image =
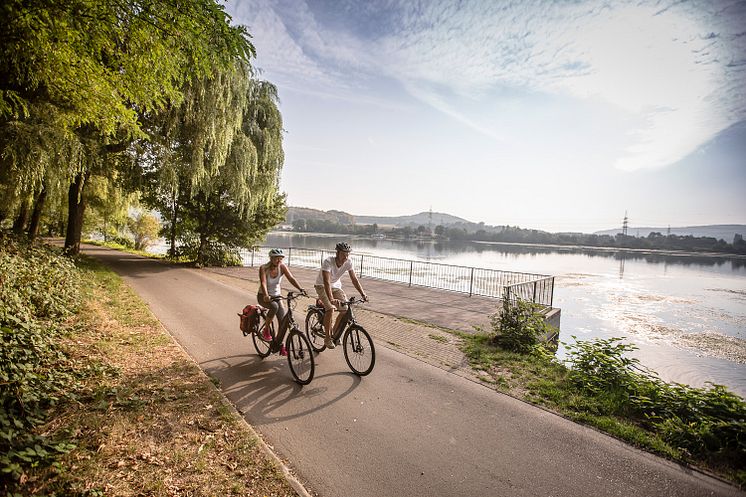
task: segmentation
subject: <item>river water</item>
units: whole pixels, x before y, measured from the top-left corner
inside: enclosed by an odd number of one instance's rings
[[[355,251],[381,256],[501,270],[555,275],[554,306],[561,308],[561,341],[571,342],[573,334],[579,339],[625,337],[640,349],[634,354],[646,366],[657,372],[664,380],[702,386],[709,382],[726,385],[734,392],[746,398],[746,259],[717,257],[670,255],[569,248],[554,248],[468,242],[422,242],[347,238]],[[332,250],[340,236],[315,235],[288,233],[271,233],[265,242],[268,246],[313,248]],[[564,346],[557,353],[564,357]]]

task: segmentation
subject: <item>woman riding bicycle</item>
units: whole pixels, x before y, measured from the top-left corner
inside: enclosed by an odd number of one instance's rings
[[[278,322],[278,327],[285,315],[285,310],[280,299],[276,299],[281,296],[281,281],[285,275],[292,285],[296,287],[301,293],[306,291],[301,287],[288,268],[282,261],[284,258],[283,250],[279,248],[274,248],[269,251],[270,259],[268,263],[264,264],[259,267],[259,277],[260,285],[257,295],[257,300],[260,305],[270,308],[266,320],[267,325],[262,332],[264,340],[273,340],[268,326],[276,315]],[[287,355],[284,344],[281,344],[280,355]],[[278,337],[276,343],[282,343],[282,337]]]

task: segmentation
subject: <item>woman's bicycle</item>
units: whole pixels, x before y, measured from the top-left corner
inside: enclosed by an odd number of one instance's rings
[[[356,322],[353,310],[354,306],[363,302],[354,297],[340,303],[348,308],[347,309],[337,331],[331,336],[334,343],[338,345],[341,337],[346,361],[351,370],[358,376],[368,375],[372,370],[375,364],[375,350],[373,342],[369,334],[361,325]],[[325,309],[318,299],[315,305],[309,305],[305,323],[306,327],[306,334],[313,350],[319,353],[326,349],[325,342],[325,336],[322,323],[324,318]]]
[[[287,297],[273,297],[272,300],[287,300],[287,312],[279,326],[279,332],[275,333],[273,321],[267,322],[268,309],[262,307],[259,311],[259,322],[252,332],[252,339],[258,355],[263,358],[280,351],[283,339],[291,372],[296,382],[302,385],[310,383],[313,378],[315,370],[315,363],[310,342],[299,328],[293,317],[293,310],[295,306],[295,300],[302,296],[306,296],[306,293],[288,292]]]

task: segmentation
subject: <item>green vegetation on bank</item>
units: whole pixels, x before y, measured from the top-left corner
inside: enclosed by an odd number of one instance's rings
[[[211,382],[162,328],[141,300],[113,272],[88,259],[71,259],[60,255],[59,250],[35,246],[3,236],[0,240],[0,363],[0,495],[92,496],[97,495],[288,495],[294,492],[277,468],[262,451],[257,440]]]
[[[490,375],[497,389],[557,412],[573,420],[594,426],[621,439],[679,462],[690,463],[721,475],[742,487],[746,486],[746,401],[718,384],[708,388],[696,388],[680,384],[664,382],[653,372],[642,367],[636,359],[626,356],[636,348],[619,338],[580,341],[567,345],[567,363],[558,362],[552,352],[552,345],[541,340],[551,330],[532,316],[531,304],[520,302],[510,306],[493,320],[493,334],[462,335],[464,342],[463,349],[473,367]]]

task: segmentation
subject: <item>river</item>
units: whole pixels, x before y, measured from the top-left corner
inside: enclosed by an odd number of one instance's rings
[[[554,306],[561,308],[561,341],[571,342],[573,334],[579,339],[625,337],[639,348],[635,353],[642,364],[657,372],[664,380],[702,386],[709,382],[722,384],[746,398],[746,260],[737,258],[658,254],[573,248],[499,245],[473,242],[424,242],[346,238],[356,251],[381,256],[503,270],[546,274],[555,276]],[[301,234],[276,232],[270,234],[264,244],[269,246],[314,248],[331,250],[340,236]],[[561,345],[558,355],[563,358],[565,351]]]

